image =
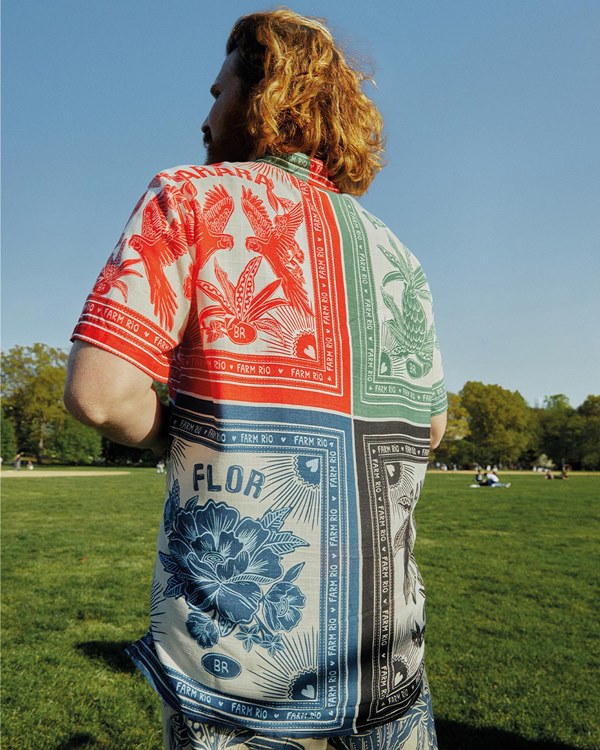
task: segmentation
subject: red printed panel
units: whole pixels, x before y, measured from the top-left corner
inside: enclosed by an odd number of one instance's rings
[[[264,389],[269,388],[269,402],[314,406],[346,412],[350,409],[349,345],[340,241],[335,218],[326,194],[295,180],[294,190],[287,186],[276,195],[271,180],[265,180],[266,185],[243,186],[241,194],[241,206],[248,223],[245,236],[233,250],[222,251],[207,263],[197,282],[198,328],[182,343],[177,358],[177,390],[217,399],[255,401],[265,401]],[[259,397],[255,389],[264,391]]]

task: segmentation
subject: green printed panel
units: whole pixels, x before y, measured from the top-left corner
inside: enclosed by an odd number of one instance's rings
[[[429,424],[433,394],[428,376],[432,368],[435,333],[419,294],[427,305],[428,292],[419,266],[415,271],[405,257],[407,252],[402,246],[398,248],[382,223],[360,208],[354,200],[345,196],[331,196],[342,239],[348,298],[348,310],[352,350],[353,408],[355,416],[371,418],[404,419],[423,424]],[[389,259],[403,263],[404,283],[400,283],[401,273]],[[410,284],[417,287],[417,300],[411,293],[403,294]]]

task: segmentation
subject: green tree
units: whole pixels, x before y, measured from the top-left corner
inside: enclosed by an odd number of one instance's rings
[[[481,464],[490,463],[509,465],[515,464],[533,443],[534,437],[531,409],[518,391],[512,392],[497,385],[488,385],[475,381],[469,381],[463,387],[460,394],[462,405],[468,413],[468,422],[470,433],[469,442],[473,447],[474,459]]]
[[[582,468],[589,470],[600,470],[600,395],[589,395],[583,403],[577,410],[579,417],[583,420],[581,433],[580,452],[581,464]]]
[[[572,408],[567,397],[562,393],[544,398],[544,407],[537,414],[540,435],[539,444],[539,450],[547,455],[557,467],[567,464],[580,469],[581,459],[582,438],[585,419]]]
[[[469,464],[472,462],[470,457],[464,460],[464,445],[465,439],[470,433],[467,410],[463,407],[460,395],[448,392],[448,399],[447,424],[443,439],[440,445],[435,451],[434,456],[435,460],[449,464],[463,465],[465,463]]]
[[[15,455],[17,451],[16,435],[14,425],[11,419],[5,413],[4,409],[2,409],[1,436],[1,446],[0,453],[3,461],[11,461]]]
[[[37,343],[29,347],[16,346],[10,349],[2,358],[3,402],[5,408],[15,425],[18,448],[21,452],[36,456],[40,461],[46,454],[46,439],[55,424],[63,422],[66,414],[62,399],[65,377],[67,356],[64,351]]]
[[[564,394],[557,394],[553,395],[544,397],[544,408],[550,410],[558,411],[562,410],[566,412],[572,410],[568,397]]]
[[[600,395],[588,395],[585,400],[577,410],[580,414],[586,417],[600,417]]]
[[[102,458],[102,437],[97,431],[86,426],[74,419],[71,415],[67,414],[64,420],[60,425],[56,425],[54,430],[48,441],[49,447],[54,457],[59,458],[63,463],[79,465],[95,463]]]
[[[93,446],[98,444],[94,431],[86,427],[74,428],[74,422],[68,415],[63,402],[63,392],[66,373],[67,354],[63,350],[36,343],[29,347],[15,346],[2,355],[2,384],[3,409],[15,428],[17,449],[26,455],[35,456],[38,461],[50,458],[64,460],[60,453],[68,436],[69,455],[73,455],[73,441],[77,435],[82,442],[80,455],[91,455],[97,458],[98,450]],[[66,435],[61,434],[64,428]]]

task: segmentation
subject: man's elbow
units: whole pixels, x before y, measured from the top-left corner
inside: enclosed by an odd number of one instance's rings
[[[67,410],[72,416],[80,422],[86,425],[100,430],[109,420],[109,416],[106,408],[96,399],[92,393],[86,393],[84,389],[78,388],[67,380],[63,396],[64,403]]]
[[[79,421],[100,431],[135,415],[141,395],[151,385],[151,379],[131,364],[104,350],[88,343],[76,341],[70,353],[63,399],[67,410]]]
[[[447,412],[442,412],[444,413],[431,417],[430,446],[431,450],[433,450],[439,446],[445,432],[447,421]]]

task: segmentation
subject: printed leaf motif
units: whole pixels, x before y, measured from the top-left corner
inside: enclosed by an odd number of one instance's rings
[[[161,561],[166,572],[175,574],[179,571],[178,563],[174,560],[172,556],[159,551],[159,557]]]
[[[185,510],[189,512],[195,510],[193,509],[197,507],[198,495],[191,497],[187,502],[185,506]]]
[[[184,595],[185,591],[185,582],[180,580],[175,576],[174,576],[168,580],[166,588],[164,594],[165,597],[169,597],[178,598]]]
[[[290,568],[284,576],[282,580],[290,583],[296,580],[299,575],[305,564],[306,563],[302,562]]]
[[[122,260],[123,250],[126,242],[123,240],[120,245],[119,250],[115,256],[111,256],[97,278],[94,287],[94,293],[101,295],[107,295],[112,287],[119,289],[125,302],[127,302],[128,296],[128,288],[122,278],[131,275],[142,278],[142,274],[131,267],[141,262],[140,259],[132,259]]]
[[[269,655],[274,656],[279,652],[284,650],[284,646],[280,634],[274,634],[276,635],[271,635],[261,640],[260,645],[268,650]]]
[[[237,575],[236,580],[239,582],[245,581],[255,583],[261,585],[265,585],[271,583],[273,579],[267,575],[262,575],[258,573],[253,573],[249,574],[248,573]]]
[[[222,308],[228,308],[231,304],[228,299],[227,291],[225,288],[223,293],[213,284],[204,280],[198,280],[197,283],[198,287],[202,289],[208,296],[220,303],[220,306],[215,306],[214,310],[218,311]],[[216,314],[214,311],[209,314]],[[206,317],[206,312],[203,316]],[[210,307],[211,311],[214,309]]]
[[[274,531],[279,531],[285,521],[291,512],[291,508],[283,508],[275,511],[271,510],[265,513],[260,520],[261,525],[266,529]]]
[[[309,546],[307,542],[298,537],[291,532],[284,532],[277,535],[268,545],[275,553],[280,555],[289,553],[302,546]]]
[[[382,287],[387,285],[392,282],[398,280],[402,281],[405,279],[405,275],[398,271],[394,271],[386,274],[383,279],[382,283]]]
[[[285,339],[281,331],[281,324],[277,321],[273,319],[264,319],[255,323],[255,326],[257,330],[263,331],[268,334],[277,339],[280,344],[285,345]]]
[[[180,489],[178,479],[173,484],[165,503],[164,512],[164,522],[165,532],[168,536],[171,530],[174,516],[179,505],[180,499]]]

